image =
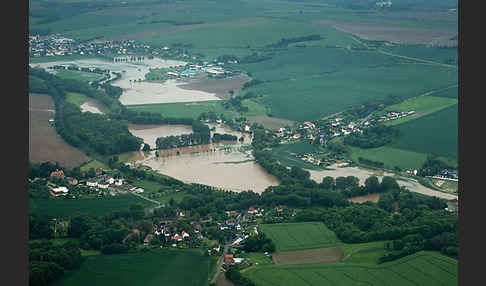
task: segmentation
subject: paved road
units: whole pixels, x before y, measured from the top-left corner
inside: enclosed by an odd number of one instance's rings
[[[218,262],[217,266],[217,270],[212,279],[210,283],[216,283],[217,277],[219,276],[221,268],[223,264],[224,260],[224,254],[226,254],[228,249],[229,245],[225,245],[223,252],[223,253],[219,259]]]

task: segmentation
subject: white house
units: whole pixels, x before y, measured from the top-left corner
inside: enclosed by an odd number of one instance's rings
[[[184,231],[182,231],[182,236],[183,238],[190,237],[190,235]]]
[[[86,185],[90,187],[94,187],[98,186],[98,182],[94,180],[87,180],[86,183]]]
[[[123,179],[119,179],[115,181],[115,185],[120,186],[123,184]]]
[[[98,187],[102,189],[107,189],[109,186],[109,184],[105,182],[102,183],[101,181],[99,184],[98,182]]]
[[[65,187],[57,187],[59,188],[54,188],[50,190],[50,193],[54,196],[67,195],[67,194],[69,190]]]
[[[115,183],[115,179],[111,177],[107,177],[106,183],[107,182],[109,184],[114,184]]]

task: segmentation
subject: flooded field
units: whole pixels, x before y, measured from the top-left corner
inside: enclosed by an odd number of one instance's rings
[[[279,184],[278,180],[273,176],[269,174],[255,162],[248,145],[251,141],[251,136],[234,131],[223,125],[208,124],[210,128],[216,128],[211,133],[224,133],[246,138],[243,143],[239,142],[225,142],[164,150],[160,150],[158,159],[153,151],[149,156],[136,154],[138,159],[129,161],[143,164],[164,174],[188,183],[198,183],[229,190],[238,191],[252,190],[259,193],[263,192],[268,186],[274,186]],[[179,125],[133,125],[129,125],[129,131],[136,136],[141,138],[151,146],[155,146],[156,137],[185,134],[193,132],[191,126]]]
[[[176,135],[189,134],[193,132],[191,126],[185,125],[151,125],[133,124],[129,124],[128,127],[129,131],[135,136],[143,139],[145,144],[146,142],[151,148],[155,148],[156,144],[156,139],[159,137],[164,137],[172,135]]]
[[[322,182],[323,177],[330,176],[335,178],[342,176],[344,177],[349,176],[354,176],[359,178],[361,184],[364,184],[365,180],[370,176],[374,175],[378,177],[379,181],[385,176],[393,176],[397,179],[397,183],[401,186],[405,187],[410,191],[446,199],[457,199],[457,195],[449,194],[437,191],[426,187],[422,185],[417,181],[413,179],[409,178],[402,177],[398,177],[391,173],[383,172],[372,170],[356,167],[340,167],[336,165],[332,165],[328,167],[333,170],[308,170],[311,175],[311,179],[319,183]]]
[[[123,105],[140,104],[183,102],[189,102],[215,100],[220,99],[213,93],[198,90],[182,89],[180,86],[188,83],[182,81],[170,80],[159,82],[134,82],[140,80],[144,80],[146,75],[151,68],[164,68],[185,65],[187,62],[172,60],[166,60],[158,58],[148,59],[141,61],[115,63],[107,60],[94,58],[90,59],[83,59],[71,61],[59,61],[31,64],[35,67],[40,67],[52,72],[54,71],[46,68],[58,65],[69,65],[73,64],[79,67],[87,67],[105,69],[123,74],[120,79],[112,82],[112,85],[122,88],[123,92],[119,100]]]
[[[54,102],[50,96],[43,94],[29,94],[29,162],[38,163],[49,161],[53,163],[58,162],[62,167],[72,168],[90,160],[91,158],[87,156],[82,152],[67,143],[58,135],[56,131],[49,123],[49,119],[54,118]]]
[[[238,192],[241,191],[251,190],[258,193],[262,193],[268,186],[275,186],[279,184],[278,180],[273,176],[267,173],[264,169],[254,162],[252,156],[248,153],[240,152],[230,147],[220,144],[210,144],[201,146],[180,148],[177,150],[173,150],[161,152],[160,157],[153,156],[139,162],[147,166],[164,174],[188,183],[198,183]]]
[[[83,113],[84,112],[89,112],[99,114],[104,114],[104,111],[103,113],[102,109],[97,102],[93,100],[89,100],[81,105],[80,107]]]
[[[219,98],[226,99],[230,97],[229,91],[232,90],[235,92],[241,89],[245,83],[252,79],[245,75],[239,75],[228,78],[220,79],[203,77],[205,78],[199,78],[189,81],[185,84],[181,85],[180,88],[187,90],[198,90],[214,94]]]

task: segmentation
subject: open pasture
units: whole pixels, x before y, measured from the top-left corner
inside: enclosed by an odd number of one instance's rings
[[[116,211],[127,211],[132,204],[141,204],[145,206],[152,206],[154,204],[131,194],[126,195],[118,195],[113,197],[89,198],[65,199],[61,198],[57,199],[29,199],[29,212],[31,213],[45,215],[52,217],[69,217],[77,212],[88,213],[97,216]]]
[[[281,252],[277,252],[272,255],[273,259],[277,265],[289,265],[306,264],[327,263],[340,261],[344,255],[342,249],[338,247],[332,247],[328,248],[322,248],[306,250],[302,250]]]
[[[275,244],[278,252],[297,250],[304,250],[309,249],[331,247],[341,244],[341,243],[334,233],[330,230],[321,222],[303,222],[301,223],[291,223],[265,224],[260,226],[260,230],[266,234]]]
[[[426,252],[422,251],[417,253],[392,262],[385,263],[377,266],[372,266],[348,263],[330,264],[294,265],[272,265],[251,269],[243,274],[260,286],[272,285],[282,285],[281,281],[285,281],[285,285],[348,285],[416,285],[421,286],[444,285],[450,286],[458,284],[458,264],[457,260],[432,252]]]
[[[53,285],[58,286],[71,285],[69,286],[86,285],[98,286],[105,285],[117,285],[121,286],[142,285],[150,286],[161,285],[184,285],[199,286],[208,285],[209,276],[216,263],[216,258],[202,255],[198,250],[152,250],[148,252],[135,252],[113,255],[101,255],[89,257],[84,261],[79,269],[66,273],[63,278]]]
[[[399,125],[400,134],[396,141],[391,143],[390,147],[430,154],[434,153],[438,155],[450,158],[457,161],[458,127],[458,104],[449,107],[415,120]]]
[[[53,126],[49,124],[48,120],[54,118],[55,111],[54,102],[50,96],[43,94],[29,94],[29,161],[33,163],[40,163],[48,161],[55,163],[58,162],[62,167],[72,168],[90,160],[89,157],[79,150],[65,142],[56,131]]]
[[[402,112],[415,111],[416,113],[412,115],[402,118],[385,122],[385,125],[395,125],[402,124],[409,121],[415,120],[422,117],[427,115],[438,111],[453,105],[457,105],[457,99],[445,97],[427,96],[420,96],[418,97],[412,98],[404,101],[398,104],[392,105],[386,108],[385,111],[395,111]]]

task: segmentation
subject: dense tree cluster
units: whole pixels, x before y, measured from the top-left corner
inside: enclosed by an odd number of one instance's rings
[[[452,169],[454,168],[450,166],[438,159],[437,157],[433,156],[428,156],[427,159],[422,166],[418,172],[419,177],[420,176],[433,176],[439,174],[442,170],[447,169]]]
[[[267,252],[271,253],[275,251],[276,249],[275,245],[271,239],[266,237],[266,235],[262,232],[261,231],[258,235],[254,235],[249,237],[245,240],[245,243],[243,249],[244,250],[248,252]]]
[[[321,36],[317,34],[313,34],[313,35],[297,37],[289,38],[282,38],[278,43],[269,45],[266,47],[275,48],[286,48],[289,44],[301,42],[313,41],[317,41],[322,39],[322,37]]]
[[[54,245],[51,241],[41,240],[39,241],[31,241],[29,244],[29,285],[34,286],[45,286],[63,276],[65,270],[71,270],[79,267],[83,260],[81,254],[78,243],[73,242],[69,242],[59,245]]]
[[[211,136],[209,127],[199,121],[195,120],[192,123],[192,127],[193,133],[189,134],[175,135],[164,137],[160,137],[156,139],[156,145],[158,149],[169,149],[182,147],[199,145],[204,144],[209,144]]]
[[[253,282],[249,279],[243,276],[240,272],[237,265],[233,266],[230,266],[226,272],[225,275],[226,278],[231,281],[234,285],[239,286],[255,286],[255,283]]]
[[[385,145],[392,142],[394,138],[398,136],[399,132],[398,128],[391,126],[381,125],[373,127],[364,129],[363,133],[354,133],[344,138],[344,143],[350,145],[362,148],[373,148]]]

